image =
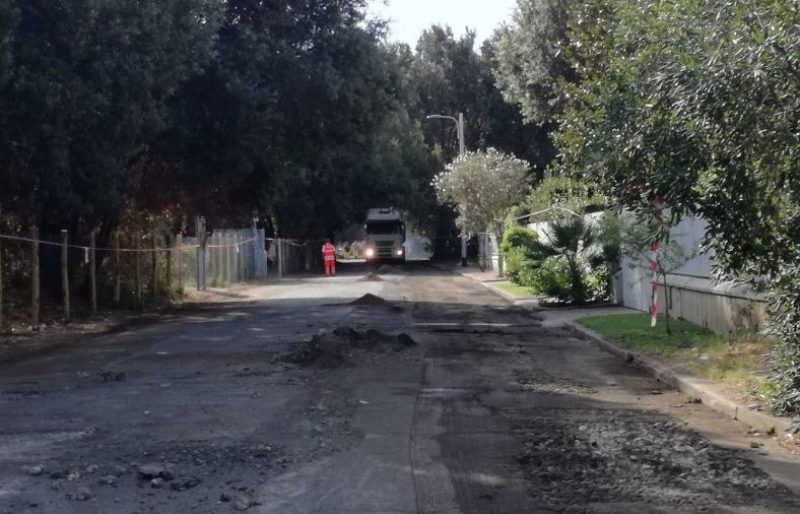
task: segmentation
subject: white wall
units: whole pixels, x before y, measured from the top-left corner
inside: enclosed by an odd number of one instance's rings
[[[731,283],[717,282],[713,279],[713,252],[704,252],[701,246],[707,225],[701,218],[691,217],[684,220],[671,230],[670,238],[683,249],[685,261],[670,272],[667,277],[667,289],[659,285],[659,309],[662,314],[667,306],[671,316],[684,319],[718,332],[722,333],[761,326],[766,320],[764,298],[747,287]],[[624,306],[643,311],[649,311],[651,304],[653,275],[648,260],[623,257],[622,262],[622,273],[621,302]]]
[[[688,217],[672,229],[670,235],[671,240],[682,248],[683,254],[682,262],[669,273],[667,279],[667,290],[659,286],[659,304],[661,313],[667,305],[671,316],[684,319],[722,333],[761,326],[766,320],[764,297],[743,286],[730,283],[717,283],[713,278],[713,253],[704,252],[701,246],[708,225],[700,217]],[[624,306],[645,312],[650,310],[652,298],[652,273],[648,256],[641,259],[622,258],[618,292],[621,298],[616,299]],[[548,237],[550,222],[531,223],[527,227],[538,233],[541,240]],[[602,217],[602,213],[586,214],[586,219],[596,223]]]

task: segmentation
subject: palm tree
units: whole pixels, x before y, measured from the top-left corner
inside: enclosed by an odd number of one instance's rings
[[[570,276],[572,300],[574,304],[581,305],[587,302],[587,289],[581,264],[581,257],[588,257],[586,252],[591,252],[596,239],[596,234],[592,225],[583,218],[573,217],[575,218],[561,218],[551,223],[549,231],[540,241],[540,252],[546,257],[565,257],[568,263]]]

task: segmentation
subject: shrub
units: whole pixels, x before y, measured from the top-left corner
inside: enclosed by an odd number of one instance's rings
[[[504,256],[507,256],[512,249],[522,249],[526,251],[530,251],[534,249],[538,243],[538,234],[528,228],[520,226],[515,226],[508,229],[504,234],[500,249]]]
[[[522,248],[516,247],[512,247],[504,252],[505,264],[505,272],[507,277],[513,282],[520,284],[521,274],[529,263],[525,250]]]
[[[537,292],[559,299],[561,301],[568,301],[572,295],[570,267],[566,258],[561,256],[550,257],[533,266],[525,267],[521,274],[521,281],[522,285],[533,288]]]

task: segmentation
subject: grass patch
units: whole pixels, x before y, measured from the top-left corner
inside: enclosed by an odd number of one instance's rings
[[[578,319],[578,323],[603,335],[618,341],[628,348],[663,357],[687,371],[699,376],[723,383],[742,396],[752,395],[762,400],[769,395],[767,378],[768,368],[767,356],[774,345],[766,338],[750,332],[728,336],[716,334],[704,328],[682,320],[670,320],[671,334],[667,334],[665,321],[660,320],[656,328],[651,328],[649,314],[623,314],[625,315],[593,316]]]
[[[662,319],[655,328],[651,328],[649,314],[632,314],[597,316],[590,316],[576,320],[582,325],[603,335],[617,340],[632,349],[644,350],[657,355],[668,356],[672,355],[678,350],[690,348],[704,348],[725,345],[726,337],[714,333],[706,329],[682,320],[670,320],[670,335],[666,330],[666,324]]]
[[[519,298],[534,298],[538,296],[533,288],[518,285],[511,282],[501,282],[492,285],[510,294]]]

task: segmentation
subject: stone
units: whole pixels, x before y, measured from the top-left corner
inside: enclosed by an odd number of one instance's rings
[[[77,501],[87,501],[92,498],[91,492],[87,487],[83,487],[78,489],[75,493],[73,493],[68,497],[72,500]]]
[[[164,479],[162,478],[153,478],[150,482],[151,487],[152,487],[157,489],[162,487],[164,483]]]
[[[99,468],[99,466],[93,464],[86,467],[85,470],[86,473],[89,474],[96,472]]]
[[[170,486],[172,490],[177,491],[183,491],[194,488],[201,483],[201,480],[197,477],[192,476],[190,477],[181,478],[173,482]]]
[[[113,475],[107,475],[98,479],[98,483],[102,485],[115,485],[117,481],[117,477]]]
[[[43,466],[39,465],[34,465],[36,466],[25,466],[23,469],[28,475],[33,476],[41,476],[44,471],[44,470]]]
[[[150,463],[138,466],[138,473],[140,478],[146,480],[151,480],[159,477],[165,481],[171,481],[174,477],[173,475],[164,465],[156,463]]]
[[[233,508],[238,511],[244,511],[248,510],[258,504],[250,498],[243,496],[239,496],[234,503]]]

